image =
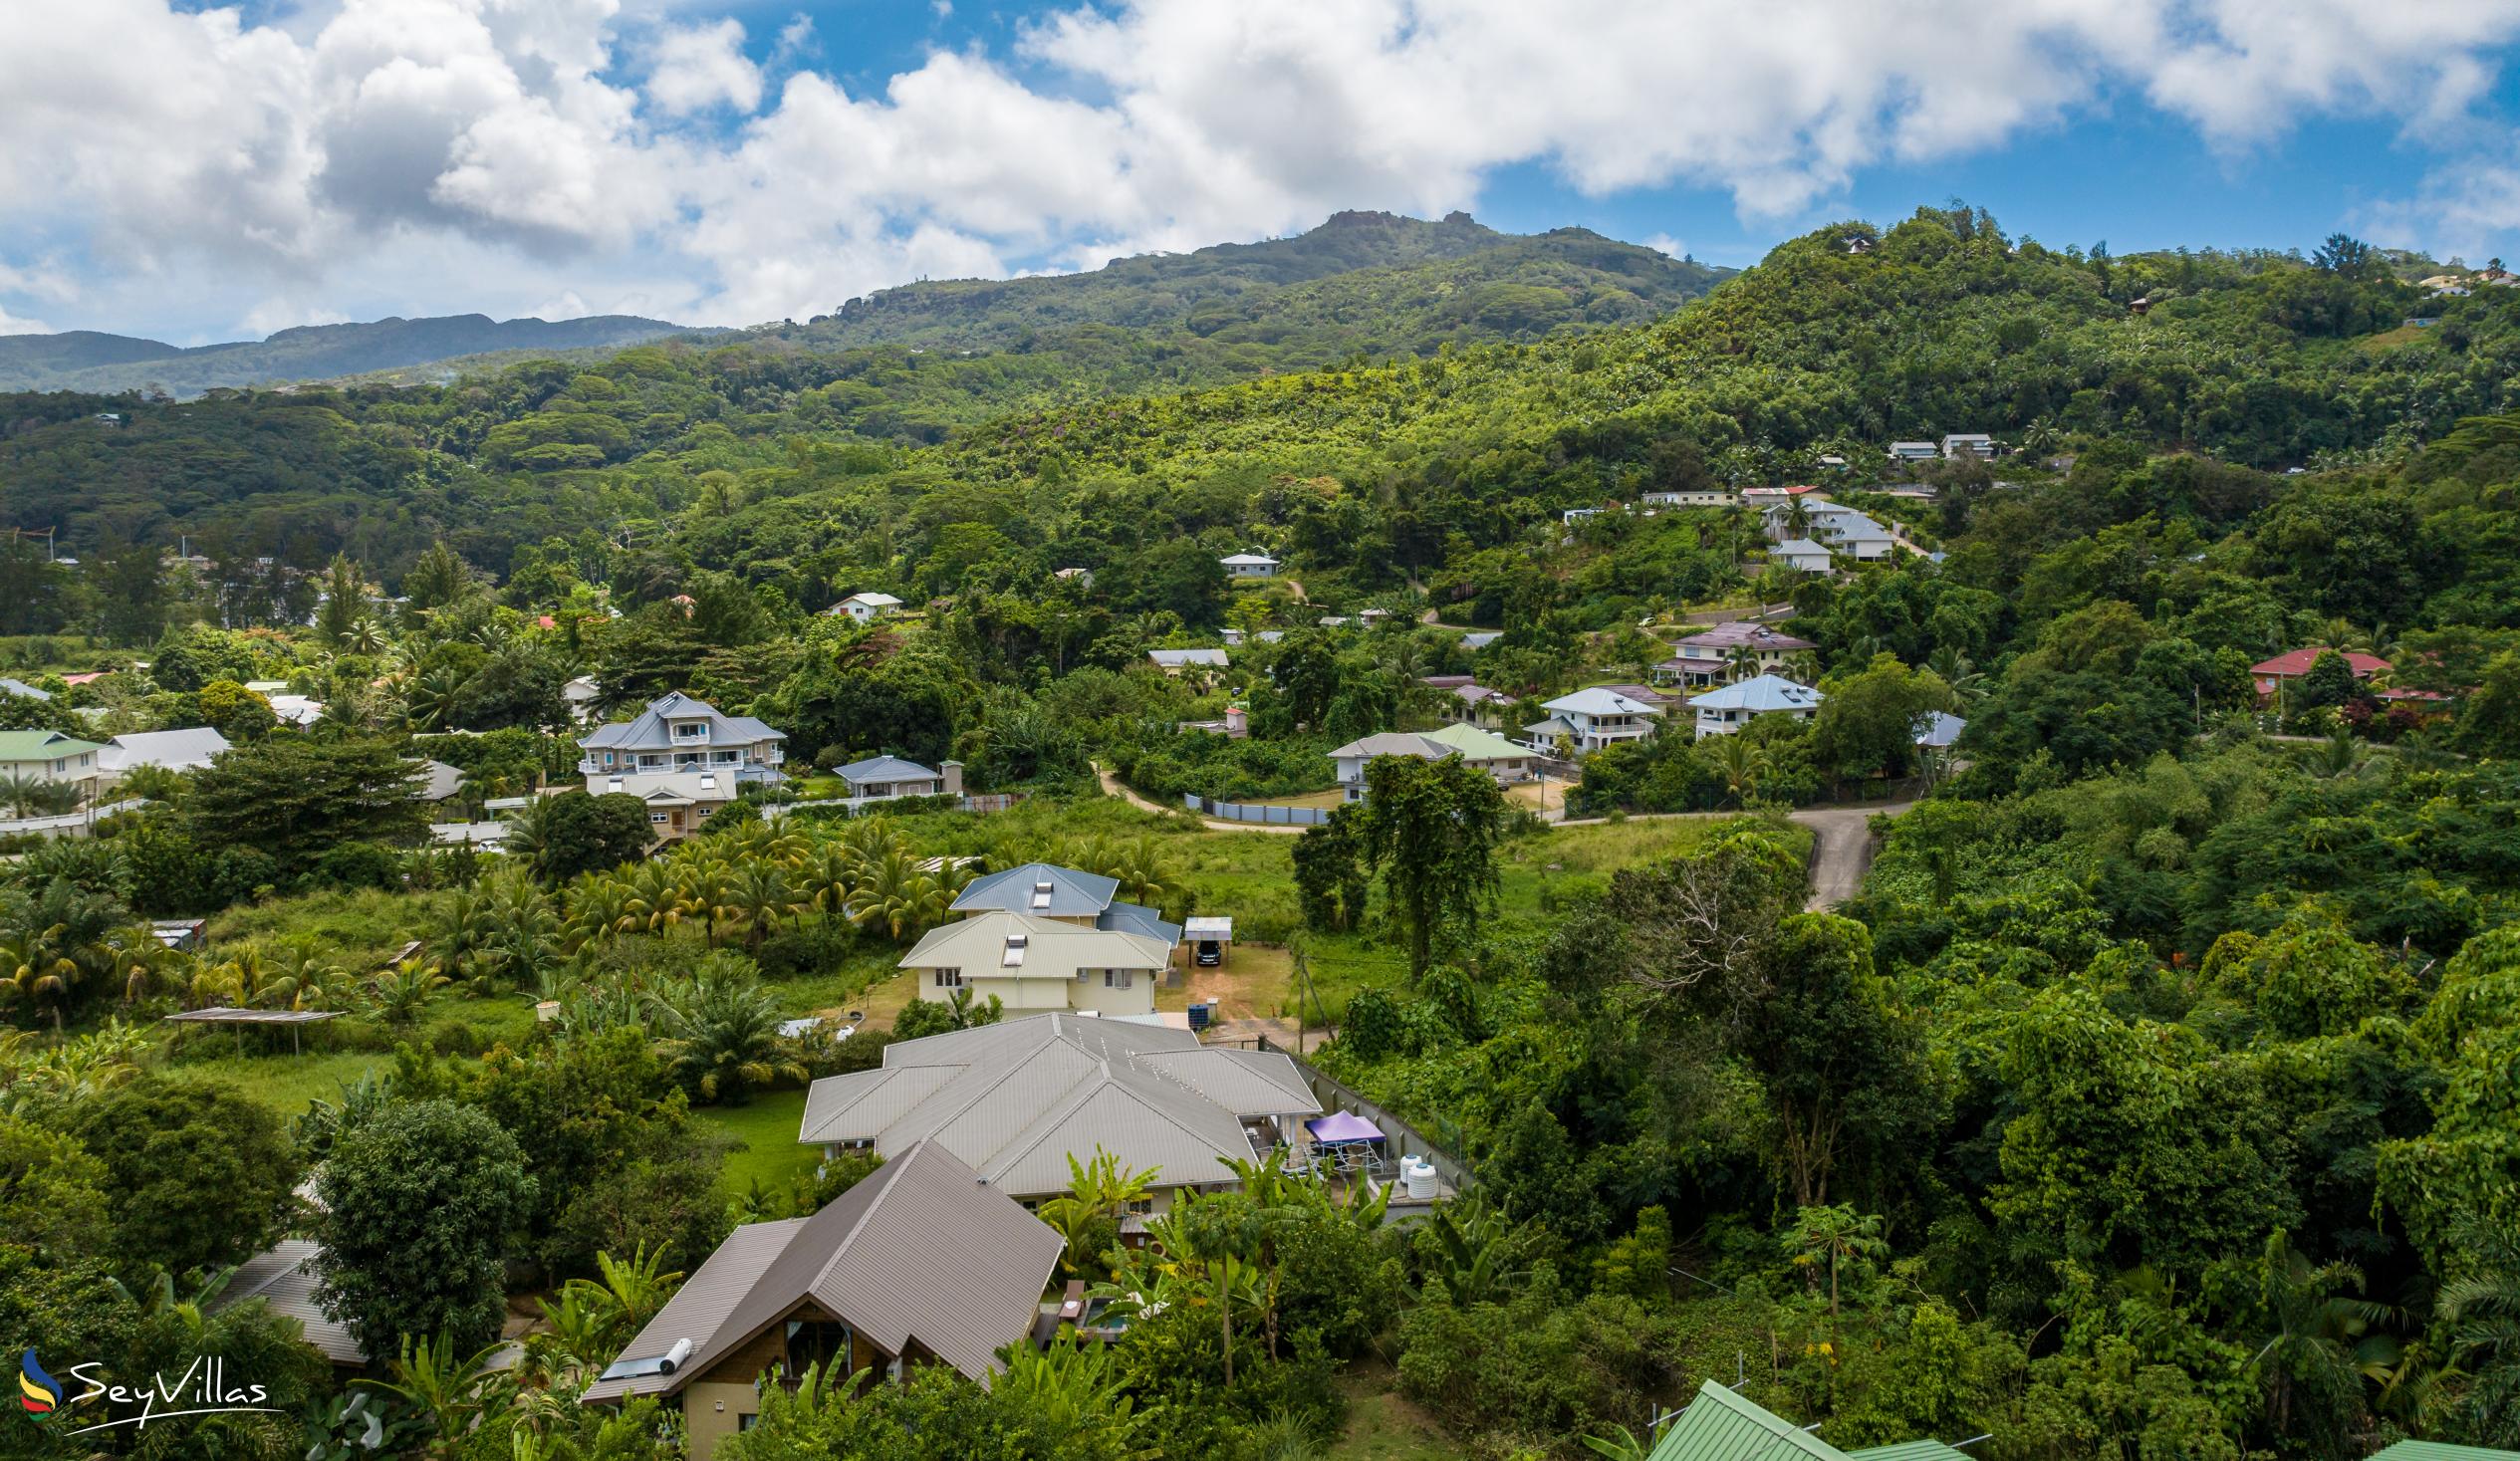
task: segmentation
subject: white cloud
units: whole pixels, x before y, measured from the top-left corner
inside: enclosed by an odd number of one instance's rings
[[[745,53],[746,30],[699,0],[309,0],[283,25],[248,25],[235,10],[176,11],[164,0],[27,6],[0,52],[0,264],[31,277],[38,259],[79,258],[64,299],[97,300],[108,276],[116,303],[258,318],[270,303],[356,298],[407,312],[627,307],[706,324],[802,316],[915,274],[992,273],[1291,231],[1344,206],[1433,211],[1472,205],[1494,169],[1536,163],[1594,195],[1676,183],[1725,189],[1748,218],[1789,216],[1840,194],[1870,166],[1950,158],[2135,104],[2179,117],[2220,147],[2256,146],[2311,116],[2369,116],[2422,138],[2459,135],[2492,89],[2498,49],[2520,38],[2520,0],[1134,0],[1055,11],[1021,29],[1014,55],[940,51],[861,95],[801,65],[816,49],[811,16],[787,20],[769,53],[777,84]],[[2520,182],[2481,166],[2448,176],[2401,212],[2443,233],[2520,227]]]
[[[669,28],[654,42],[652,67],[645,91],[650,103],[669,115],[683,116],[726,104],[747,115],[759,106],[763,93],[762,73],[741,51],[745,29],[730,18],[713,25]]]
[[[1657,233],[1640,240],[1643,246],[1674,259],[1687,257],[1688,250],[1684,243],[1666,233]]]
[[[4,309],[0,309],[0,336],[51,333],[51,327],[41,321],[16,317]]]

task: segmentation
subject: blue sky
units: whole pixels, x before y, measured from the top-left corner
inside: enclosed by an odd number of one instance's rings
[[[642,313],[692,323],[743,324],[826,311],[848,297],[915,277],[1074,269],[1114,255],[1294,232],[1345,206],[1435,214],[1457,206],[1512,232],[1575,224],[1726,264],[1752,264],[1775,240],[1848,215],[1886,221],[1956,196],[2051,244],[2304,248],[2339,230],[2440,254],[2520,256],[2520,168],[2514,168],[2520,0],[1141,0],[1013,7],[927,0],[253,0],[245,5],[87,0],[18,23],[0,69],[0,331],[100,329],[195,343],[378,315]]]

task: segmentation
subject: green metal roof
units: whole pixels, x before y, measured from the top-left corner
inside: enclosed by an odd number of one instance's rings
[[[1938,1440],[1918,1439],[1860,1450],[1850,1453],[1854,1461],[1970,1461],[1965,1453]]]
[[[0,731],[0,763],[18,763],[50,760],[103,749],[101,745],[49,730]]]
[[[2370,1461],[2520,1461],[2520,1452],[2412,1439],[2394,1443],[2374,1454]]]
[[[1423,739],[1462,753],[1465,759],[1527,759],[1537,753],[1483,729],[1468,724],[1453,724],[1434,731],[1423,733]]]
[[[1792,1461],[1797,1456],[1814,1461],[1850,1461],[1846,1453],[1710,1379],[1649,1453],[1648,1461]]]

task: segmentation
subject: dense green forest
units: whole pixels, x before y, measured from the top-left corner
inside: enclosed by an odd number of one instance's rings
[[[0,693],[8,725],[93,733],[211,724],[236,747],[75,841],[17,845],[0,880],[2,1329],[54,1349],[167,1362],[250,1345],[284,1375],[292,1417],[215,1428],[221,1455],[300,1456],[357,1432],[331,1382],[290,1368],[287,1324],[247,1305],[205,1319],[179,1296],[282,1232],[333,1244],[344,1312],[401,1356],[358,1392],[414,1452],[671,1459],[675,1421],[578,1404],[579,1388],[734,1222],[813,1212],[867,1168],[782,1161],[805,1082],[991,1011],[911,999],[893,963],[947,908],[964,858],[1088,867],[1170,916],[1230,912],[1240,973],[1207,975],[1242,1015],[1336,1032],[1310,1058],[1458,1156],[1476,1180],[1413,1227],[1308,1179],[1253,1172],[1123,1249],[1107,1172],[1058,1200],[1063,1272],[1134,1312],[1125,1339],[1023,1354],[999,1381],[784,1389],[719,1458],[1638,1458],[1658,1417],[1713,1377],[1841,1448],[1937,1439],[1994,1461],[2358,1461],[2400,1437],[2520,1448],[2520,407],[2509,382],[2520,289],[2433,298],[2351,239],[2308,256],[2054,251],[1961,207],[1817,231],[1659,320],[1239,379],[1159,378],[1166,327],[1087,323],[982,353],[775,337],[523,365],[439,388],[234,393],[183,406],[111,397],[10,397],[0,465],[19,527],[70,501],[74,569],[23,541],[0,550],[0,654],[49,700]],[[1818,710],[1695,740],[1684,720],[1510,790],[1457,760],[1375,759],[1363,801],[1340,803],[1328,750],[1458,713],[1429,675],[1473,674],[1515,731],[1566,690],[1640,683],[1703,618],[1783,604]],[[796,784],[645,856],[641,806],[574,792],[533,802],[500,854],[430,844],[411,757],[456,768],[455,818],[575,768],[562,686],[585,674],[614,712],[677,688],[782,728]],[[1811,481],[1900,529],[1899,553],[1807,576],[1771,562],[1754,508],[1643,509],[1642,492]],[[876,753],[963,762],[968,789],[1024,797],[1009,810],[831,816],[831,768]],[[226,1041],[145,1036],[150,1016],[213,1002],[337,1012],[302,1068]],[[1299,837],[1129,807],[1119,791],[1341,804]],[[1815,892],[1823,839],[1871,810],[1878,854],[1850,897]],[[506,1379],[466,1367],[508,1303],[542,1321]],[[2014,451],[1890,466],[1887,442],[1977,429]],[[144,1142],[203,1153],[200,1184],[176,1193],[124,1158]],[[463,1278],[412,1303],[403,1224]],[[779,1033],[782,1018],[858,1009],[876,1016],[848,1043]],[[165,951],[140,917],[210,917],[206,950]],[[1166,676],[1146,650],[1223,643],[1223,667]],[[1058,378],[1054,362],[1090,335],[1111,345],[1106,374]],[[906,601],[872,624],[818,611],[862,590]],[[250,681],[326,703],[301,732]],[[1257,548],[1284,571],[1229,584],[1218,558]],[[333,1214],[294,1210],[287,1192],[319,1167]],[[419,1185],[396,1175],[410,1150],[460,1152]],[[1918,743],[1928,713],[1966,722],[1947,748]],[[2261,686],[2260,661],[2296,649],[2301,672]]]
[[[155,341],[86,332],[0,338],[0,389],[106,392],[137,388],[192,397],[208,389],[353,375],[502,352],[604,351],[686,331],[665,322],[622,316],[597,316],[554,322],[535,319],[499,321],[470,316],[300,327],[278,332],[264,340],[182,348]]]

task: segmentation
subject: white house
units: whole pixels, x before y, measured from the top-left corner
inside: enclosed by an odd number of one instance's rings
[[[1931,441],[1893,441],[1889,448],[1889,456],[1895,461],[1910,462],[1940,459],[1941,453],[1938,443]]]
[[[1737,505],[1741,499],[1729,490],[1719,489],[1705,489],[1684,491],[1653,491],[1642,494],[1640,501],[1647,506],[1682,508],[1707,507],[1729,507]]]
[[[676,841],[691,834],[714,810],[736,799],[745,785],[779,783],[786,735],[751,717],[729,716],[682,692],[673,692],[649,703],[636,719],[601,725],[580,740],[583,754],[579,767],[591,795],[624,794],[640,798],[648,806],[650,826],[660,841]]]
[[[1769,551],[1770,560],[1807,574],[1821,574],[1830,572],[1833,566],[1831,551],[1825,546],[1807,539],[1794,539],[1778,544]]]
[[[596,713],[596,704],[602,691],[594,677],[581,675],[568,681],[562,689],[562,696],[573,722],[582,723],[592,719]]]
[[[928,796],[961,796],[961,763],[947,760],[940,769],[931,769],[895,756],[882,755],[844,765],[833,773],[848,786],[848,801],[853,809],[862,809],[866,804]]]
[[[1075,584],[1084,589],[1091,590],[1096,583],[1092,570],[1081,567],[1068,567],[1054,571],[1053,578],[1058,582]]]
[[[1695,737],[1734,733],[1760,714],[1784,713],[1801,722],[1813,719],[1824,697],[1817,690],[1773,674],[1764,674],[1697,696],[1689,702],[1695,714]]]
[[[1603,516],[1607,509],[1596,507],[1567,509],[1562,512],[1562,524],[1569,527]]]
[[[1969,456],[1981,459],[1991,459],[1995,454],[1995,445],[1990,435],[1975,433],[1956,433],[1943,436],[1940,445],[1940,454],[1947,459]]]
[[[0,776],[43,782],[66,783],[77,787],[83,799],[93,796],[101,775],[97,758],[104,747],[49,729],[0,731]]]
[[[304,695],[284,692],[267,694],[266,698],[271,709],[281,722],[300,729],[310,727],[322,718],[326,708],[325,703]]]
[[[1244,553],[1221,558],[1220,563],[1229,579],[1246,580],[1266,579],[1275,576],[1280,566],[1280,561],[1267,555]]]
[[[1534,775],[1536,759],[1534,751],[1474,726],[1454,724],[1429,733],[1384,733],[1366,737],[1333,750],[1330,755],[1336,765],[1340,784],[1347,802],[1362,802],[1366,794],[1366,770],[1374,760],[1390,755],[1411,756],[1430,761],[1456,756],[1505,785],[1530,779]]]
[[[183,773],[207,767],[215,756],[232,748],[223,734],[207,726],[163,731],[126,733],[113,737],[98,753],[97,764],[107,781],[118,780],[140,766],[154,766]]]
[[[891,614],[901,607],[902,601],[891,595],[880,593],[855,594],[824,610],[825,614],[845,614],[861,624]]]
[[[1748,676],[1734,665],[1737,653],[1756,666],[1752,673],[1778,669],[1798,653],[1815,649],[1816,644],[1760,623],[1740,620],[1715,625],[1674,642],[1674,655],[1654,666],[1652,673],[1656,683],[1701,687]]]
[[[1524,727],[1524,743],[1537,751],[1552,753],[1562,737],[1571,742],[1579,754],[1648,737],[1658,726],[1661,709],[1603,687],[1591,687],[1543,703],[1543,708],[1552,713],[1547,719]]]
[[[1148,650],[1149,661],[1169,676],[1177,676],[1190,669],[1213,670],[1227,668],[1228,660],[1225,650],[1218,648],[1170,648]]]
[[[1152,1017],[1157,986],[1169,964],[1174,943],[1118,928],[1108,930],[1022,912],[987,911],[930,930],[897,965],[915,973],[918,998],[941,1002],[964,990],[978,1003],[996,996],[1011,1014],[1058,1011],[1125,1017]]]

